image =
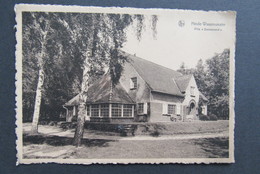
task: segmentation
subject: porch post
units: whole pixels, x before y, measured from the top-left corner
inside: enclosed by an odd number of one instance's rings
[[[113,117],[112,116],[112,105],[113,104],[109,103],[109,118]]]
[[[121,104],[121,117],[123,117],[123,104]]]
[[[132,117],[134,117],[134,105],[132,105]]]

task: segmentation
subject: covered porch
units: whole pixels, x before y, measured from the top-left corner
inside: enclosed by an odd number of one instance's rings
[[[89,120],[92,122],[118,122],[133,121],[135,113],[135,103],[127,93],[120,83],[112,85],[111,80],[109,73],[106,73],[103,77],[92,84],[88,89],[89,90],[80,95],[84,95],[86,99],[85,104],[85,120]],[[79,94],[73,98],[69,101],[63,105],[66,110],[67,108],[67,116],[70,117],[74,114],[77,115],[77,108],[79,104]],[[67,119],[68,121],[73,120],[71,119]]]
[[[86,117],[90,117],[85,119],[88,120],[89,120],[92,122],[132,122],[134,121],[135,111],[135,105],[133,104],[112,103],[101,103],[97,104],[87,104],[86,107]]]

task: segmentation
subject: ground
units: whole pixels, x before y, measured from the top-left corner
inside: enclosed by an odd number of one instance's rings
[[[221,131],[198,133],[196,132],[192,134],[183,134],[162,135],[157,137],[145,135],[122,137],[114,133],[103,132],[91,130],[85,130],[83,142],[81,147],[77,148],[71,145],[73,140],[74,130],[72,129],[65,131],[56,126],[39,125],[39,135],[29,135],[30,128],[30,124],[23,124],[23,157],[28,159],[31,158],[60,158],[87,159],[98,158],[102,159],[107,158],[165,158],[228,158],[228,131],[223,129],[223,124],[228,124],[225,122],[219,124],[222,125]],[[189,123],[190,126],[197,123]]]

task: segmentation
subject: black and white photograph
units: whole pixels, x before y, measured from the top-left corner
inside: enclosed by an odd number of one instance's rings
[[[50,5],[38,5],[20,4],[15,6],[17,27],[16,38],[16,106],[17,164],[46,163],[51,162],[73,164],[127,164],[142,163],[146,164],[171,163],[234,163],[234,99],[234,72],[236,29],[236,13],[232,11],[205,11],[185,10],[106,7],[93,7]]]

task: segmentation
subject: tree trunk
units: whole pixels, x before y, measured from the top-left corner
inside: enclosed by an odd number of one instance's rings
[[[86,117],[86,111],[85,107],[86,103],[87,94],[84,93],[88,91],[88,83],[89,77],[88,72],[89,68],[86,64],[83,71],[83,77],[81,87],[81,92],[79,98],[78,116],[77,121],[77,126],[75,131],[74,140],[73,144],[77,147],[78,147],[81,145],[81,141],[83,137],[84,130],[84,126]],[[87,57],[89,56],[88,54]]]
[[[42,89],[44,78],[44,73],[42,68],[40,66],[39,73],[38,82],[36,91],[36,95],[34,108],[33,119],[31,131],[33,133],[38,133],[38,123],[40,114],[40,110],[42,95]]]
[[[77,125],[74,137],[74,141],[73,144],[77,147],[79,147],[81,145],[81,141],[83,137],[84,132],[85,116],[85,103],[83,100],[79,105],[78,110],[79,110],[78,112]]]

